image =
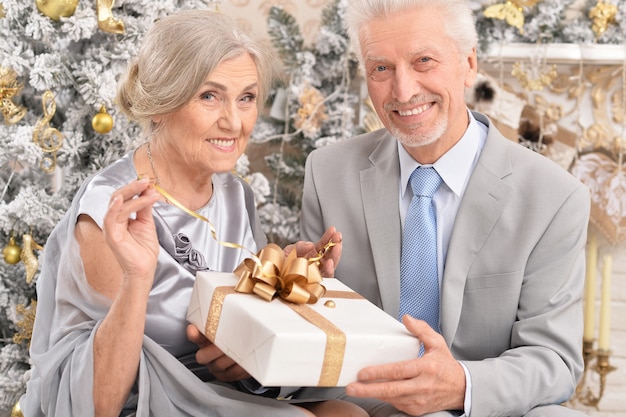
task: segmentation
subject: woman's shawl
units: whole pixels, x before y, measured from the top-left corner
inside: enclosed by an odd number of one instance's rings
[[[74,230],[79,210],[79,201],[90,181],[84,182],[67,213],[50,235],[43,252],[42,267],[37,283],[38,304],[31,345],[32,375],[25,394],[19,402],[25,417],[84,417],[94,415],[93,396],[93,345],[94,335],[111,305],[111,301],[93,290],[87,283]],[[239,392],[229,386],[203,382],[190,371],[169,352],[145,335],[135,387],[125,407],[137,408],[136,415],[142,417],[205,416],[242,417],[248,415],[274,417],[301,415],[295,408],[283,402]],[[249,215],[252,229],[258,231],[257,213]],[[246,205],[250,211],[250,199],[246,196]],[[244,184],[247,195],[252,191]]]

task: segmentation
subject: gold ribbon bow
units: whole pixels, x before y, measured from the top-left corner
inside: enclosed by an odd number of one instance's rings
[[[318,263],[326,249],[334,244],[330,243],[320,252],[320,256],[308,259],[297,257],[295,249],[285,258],[283,250],[277,244],[271,243],[258,252],[257,259],[247,258],[233,271],[240,279],[235,287],[235,291],[246,293],[253,293],[269,302],[277,295],[284,300],[298,304],[314,304],[323,296],[326,290],[321,284],[322,278],[318,267]]]

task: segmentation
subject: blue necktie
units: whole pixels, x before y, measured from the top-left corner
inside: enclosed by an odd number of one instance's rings
[[[399,314],[400,320],[404,313],[425,321],[435,330],[439,332],[439,292],[437,250],[437,231],[436,214],[432,201],[432,197],[442,182],[441,178],[434,168],[417,167],[410,176],[410,183],[414,194],[407,212],[405,221],[402,244],[400,294],[400,309]]]

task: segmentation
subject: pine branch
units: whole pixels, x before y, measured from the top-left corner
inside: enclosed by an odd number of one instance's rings
[[[268,25],[268,31],[273,45],[277,50],[288,72],[293,71],[299,64],[298,53],[302,51],[304,43],[304,39],[295,18],[281,7],[277,6],[273,6],[270,10],[267,23]]]

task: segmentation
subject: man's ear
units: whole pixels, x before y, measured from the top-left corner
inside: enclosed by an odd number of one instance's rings
[[[467,57],[466,56],[468,66],[465,78],[465,86],[469,88],[473,86],[476,80],[477,75],[478,71],[478,65],[477,52],[475,46]]]

